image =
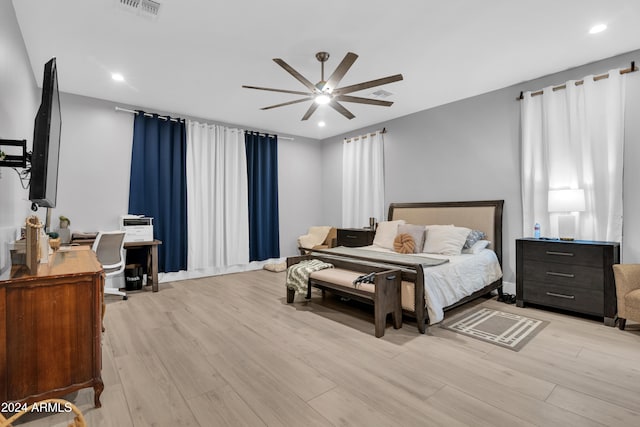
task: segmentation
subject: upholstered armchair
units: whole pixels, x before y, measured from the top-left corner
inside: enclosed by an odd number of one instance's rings
[[[615,264],[613,268],[615,280],[617,300],[618,320],[619,329],[624,330],[627,318],[640,323],[640,264]]]
[[[337,230],[335,227],[327,226],[313,226],[309,228],[307,235],[303,235],[298,238],[298,244],[300,252],[303,256],[307,251],[309,249],[323,249],[335,247],[337,239]]]

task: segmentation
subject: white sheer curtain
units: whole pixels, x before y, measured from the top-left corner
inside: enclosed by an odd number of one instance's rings
[[[247,172],[244,136],[244,131],[216,125],[202,124],[195,121],[187,121],[187,168],[188,270],[208,269],[249,263],[248,199],[247,192]]]
[[[622,183],[624,130],[625,76],[620,74],[619,70],[610,70],[607,78],[595,82],[592,75],[585,77],[582,85],[576,86],[575,81],[567,81],[565,90],[554,91],[551,87],[546,87],[542,96],[531,96],[531,92],[524,93],[521,110],[523,229],[524,236],[532,236],[535,222],[540,223],[542,236],[557,236],[557,222],[552,220],[547,208],[548,191],[558,189],[584,189],[586,210],[578,214],[576,238],[591,240],[622,241]]]
[[[375,133],[364,135],[345,140],[343,144],[343,175],[342,198],[342,226],[361,228],[369,225],[369,217],[374,217],[378,222],[385,219],[384,204],[384,147],[382,130]]]

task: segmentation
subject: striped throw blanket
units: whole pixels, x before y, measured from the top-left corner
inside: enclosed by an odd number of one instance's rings
[[[291,266],[287,269],[286,280],[286,285],[288,289],[294,290],[298,293],[306,293],[308,298],[310,298],[310,293],[308,287],[308,283],[309,277],[312,272],[328,268],[333,268],[333,265],[316,259],[305,260]]]

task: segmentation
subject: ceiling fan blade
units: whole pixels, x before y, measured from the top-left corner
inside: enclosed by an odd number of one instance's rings
[[[326,82],[322,90],[332,90],[336,88],[339,83],[346,73],[350,68],[358,57],[358,55],[349,51],[333,73]]]
[[[314,93],[318,92],[318,90],[313,83],[312,83],[281,59],[279,58],[275,58],[272,60],[283,68],[304,85],[312,92]]]
[[[301,120],[304,121],[309,119],[311,115],[315,112],[318,107],[318,104],[315,102],[313,102]]]
[[[260,87],[243,85],[242,87],[244,88],[255,89],[260,90],[277,92],[293,94],[300,95],[309,95],[309,93],[308,92],[296,91],[279,89],[271,88]]]
[[[309,97],[306,97],[308,98],[304,98],[274,105],[269,106],[261,108],[261,110],[266,110],[275,108],[294,104],[307,101],[313,98]]]
[[[356,97],[347,95],[339,95],[333,98],[338,101],[358,103],[382,106],[391,106],[394,102],[373,99],[369,99],[360,97]]]
[[[354,118],[355,116],[348,110],[334,99],[332,99],[329,104],[329,105],[341,114],[350,120]]]
[[[394,82],[398,81],[403,80],[402,74],[395,75],[370,81],[348,86],[342,88],[334,89],[333,94],[336,95],[341,95],[349,93],[358,91],[369,88]]]

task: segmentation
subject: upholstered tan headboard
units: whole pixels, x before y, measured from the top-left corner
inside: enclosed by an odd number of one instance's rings
[[[429,225],[440,224],[444,225],[449,224],[483,231],[491,242],[491,247],[496,253],[501,264],[502,257],[502,222],[503,200],[492,200],[490,201],[431,202],[409,203],[392,203],[389,207],[388,220],[395,220],[404,219],[408,224]]]

